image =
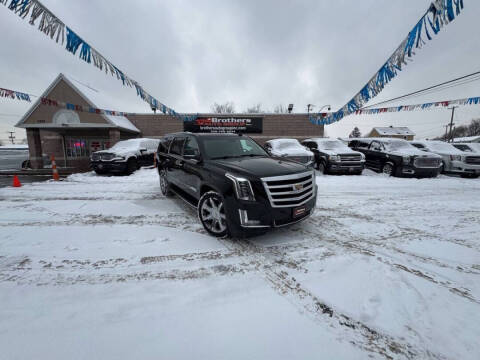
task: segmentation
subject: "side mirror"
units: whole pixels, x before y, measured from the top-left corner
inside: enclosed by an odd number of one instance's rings
[[[140,148],[140,152],[142,152],[142,153],[147,151],[147,149],[145,148]]]

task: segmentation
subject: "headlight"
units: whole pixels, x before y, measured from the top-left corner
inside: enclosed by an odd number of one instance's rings
[[[329,160],[335,162],[337,162],[341,161],[340,156],[336,155],[331,155],[330,157],[329,155]]]
[[[461,155],[450,155],[450,159],[453,161],[461,161],[462,159],[461,160]]]
[[[361,157],[361,160],[365,160],[366,158],[364,154],[362,153],[360,153]]]
[[[251,185],[250,181],[244,178],[235,176],[231,174],[228,173],[224,175],[231,180],[233,181],[235,192],[237,199],[244,200],[255,201],[255,199]]]
[[[405,164],[409,164],[410,162],[410,156],[404,156],[402,157],[403,159],[403,163]]]

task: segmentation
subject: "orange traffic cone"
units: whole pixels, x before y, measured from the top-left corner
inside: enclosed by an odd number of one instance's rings
[[[13,187],[20,187],[22,186],[17,175],[14,175],[13,180]]]
[[[54,180],[57,181],[59,180],[59,176],[58,171],[56,167],[56,164],[54,155],[51,155],[51,161],[53,177]]]
[[[153,167],[156,168],[157,168],[157,152],[154,152],[154,160]]]

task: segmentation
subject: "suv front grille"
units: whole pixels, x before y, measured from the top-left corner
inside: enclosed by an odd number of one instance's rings
[[[467,164],[480,165],[480,156],[467,156],[466,158],[466,162]]]
[[[418,157],[414,159],[414,166],[417,168],[438,168],[440,165],[440,160],[435,158],[422,157]]]
[[[96,161],[103,160],[108,161],[112,160],[115,156],[115,154],[111,153],[93,153],[92,156],[92,160]]]
[[[361,160],[361,155],[359,154],[340,154],[339,157],[340,155],[341,162],[360,162]]]
[[[263,178],[262,179],[263,184],[271,205],[273,207],[293,207],[301,205],[312,199],[315,194],[315,178],[313,172],[307,172],[305,173],[273,177]]]

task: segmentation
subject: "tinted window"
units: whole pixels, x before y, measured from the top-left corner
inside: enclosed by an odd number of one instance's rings
[[[206,157],[211,159],[227,157],[256,156],[268,156],[264,150],[259,145],[249,138],[243,137],[221,137],[215,138],[204,138],[202,141],[205,151]]]
[[[158,150],[156,151],[166,153],[168,152],[168,149],[172,139],[170,138],[164,138],[162,139],[161,139],[158,146]]]
[[[172,154],[181,155],[182,151],[183,145],[185,138],[181,137],[180,138],[176,137],[178,138],[174,138],[170,147],[170,154]]]
[[[361,148],[368,149],[368,148],[370,144],[368,142],[364,142],[357,141],[353,142],[353,147],[356,148]]]
[[[412,143],[412,145],[420,149],[424,149],[425,148],[422,144]]]
[[[454,146],[459,149],[463,151],[466,151],[471,152],[472,150],[466,145],[459,145],[455,144],[452,146]]]
[[[189,156],[200,154],[197,140],[193,137],[188,137],[185,142],[184,150],[183,154],[186,155],[191,155]]]

